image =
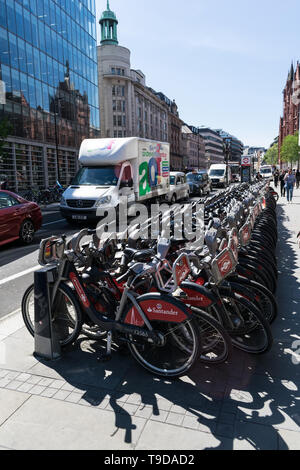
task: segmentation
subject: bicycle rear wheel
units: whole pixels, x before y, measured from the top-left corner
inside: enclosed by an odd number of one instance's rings
[[[230,336],[222,325],[208,314],[199,308],[193,307],[189,307],[197,319],[201,334],[201,340],[202,346],[199,361],[208,364],[219,364],[224,362],[231,356],[232,350],[232,344]]]
[[[236,293],[228,294],[227,292],[224,296],[221,291],[222,303],[226,310],[233,327],[226,329],[231,337],[232,343],[235,347],[246,352],[254,354],[261,354],[265,353],[271,349],[273,342],[272,332],[268,321],[253,304]]]
[[[176,323],[160,320],[149,320],[152,328],[162,339],[161,345],[159,346],[142,339],[137,340],[130,335],[127,335],[128,346],[131,353],[135,360],[144,368],[155,375],[165,377],[175,378],[184,375],[190,370],[197,360],[201,351],[201,333],[197,322],[189,313],[186,320],[180,323]],[[150,298],[160,300],[164,310],[169,308],[174,310],[175,306],[182,310],[187,311],[186,307],[174,299],[166,300],[166,296],[162,296],[154,294]],[[127,324],[126,319],[134,309],[129,305],[122,316]],[[145,298],[149,299],[149,294],[139,298],[141,299]],[[144,324],[143,328],[148,329]],[[141,301],[140,306],[143,310]]]

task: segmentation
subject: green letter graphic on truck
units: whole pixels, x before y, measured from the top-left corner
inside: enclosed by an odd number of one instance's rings
[[[143,162],[139,165],[139,174],[140,178],[139,189],[140,197],[146,196],[153,189],[163,185],[163,178],[169,178],[169,162],[166,160],[167,156],[164,152],[160,144],[155,145],[150,145],[149,149],[143,150],[142,155]]]

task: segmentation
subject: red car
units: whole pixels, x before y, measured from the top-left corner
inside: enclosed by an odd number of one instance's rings
[[[28,244],[32,242],[36,231],[42,226],[42,214],[39,206],[35,203],[27,201],[18,195],[9,191],[0,190],[0,246],[18,239],[25,244]]]

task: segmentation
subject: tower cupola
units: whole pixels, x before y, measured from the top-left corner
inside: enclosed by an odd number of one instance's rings
[[[101,27],[101,40],[100,45],[118,45],[117,33],[117,29],[118,21],[114,12],[110,10],[109,0],[107,0],[107,8],[102,14],[101,18],[99,22]]]

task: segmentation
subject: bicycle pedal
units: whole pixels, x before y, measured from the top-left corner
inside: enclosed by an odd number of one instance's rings
[[[103,353],[102,355],[101,353],[101,355],[97,357],[97,361],[99,362],[106,363],[104,362],[109,362],[112,358],[112,354]]]

